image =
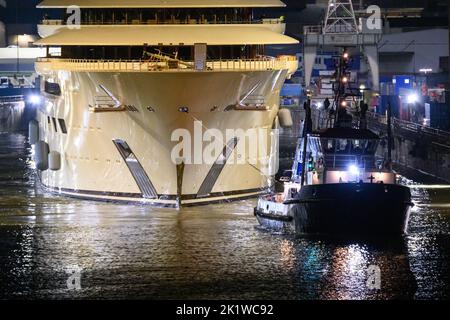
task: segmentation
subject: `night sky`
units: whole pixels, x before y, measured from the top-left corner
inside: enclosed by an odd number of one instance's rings
[[[0,20],[7,24],[7,35],[20,34],[36,34],[36,26],[45,13],[44,10],[34,8],[42,0],[6,0],[7,8],[0,7]],[[276,16],[285,15],[288,24],[287,31],[289,35],[299,38],[302,32],[302,26],[306,24],[314,24],[321,20],[324,13],[322,9],[312,9],[304,10],[307,3],[315,3],[315,1],[307,0],[284,0],[288,7],[284,8],[265,10],[256,10],[255,15],[264,14]],[[448,0],[410,0],[406,1],[402,0],[362,0],[363,6],[375,4],[383,8],[392,7],[420,7],[425,8],[424,15],[429,19],[423,19],[419,25],[432,27],[435,26],[445,26],[447,22],[447,12]],[[51,10],[49,13],[51,17],[56,17],[60,10]],[[359,7],[360,0],[353,0],[355,7]],[[416,25],[418,22],[410,21],[405,21],[406,24],[410,23]]]

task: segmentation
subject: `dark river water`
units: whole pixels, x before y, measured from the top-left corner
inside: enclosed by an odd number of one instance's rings
[[[392,239],[366,239],[352,240],[309,237],[297,237],[275,233],[259,228],[253,214],[254,200],[184,209],[177,211],[139,206],[85,201],[55,196],[42,191],[36,184],[33,172],[29,167],[29,149],[22,134],[1,134],[0,139],[0,299],[69,299],[73,298],[108,299],[140,298],[151,299],[389,299],[450,299],[450,187],[435,184],[419,185],[413,189],[415,207],[412,213],[408,236]],[[369,266],[377,266],[381,271],[381,288],[377,289],[367,285]],[[79,287],[68,286],[69,272],[79,267],[77,276]]]

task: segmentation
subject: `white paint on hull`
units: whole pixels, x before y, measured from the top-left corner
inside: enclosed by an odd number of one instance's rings
[[[177,194],[177,181],[176,166],[171,160],[171,151],[177,143],[171,141],[171,134],[176,129],[183,128],[189,130],[193,137],[194,120],[201,120],[205,128],[219,129],[225,136],[225,129],[241,129],[264,128],[271,129],[279,108],[279,93],[287,75],[287,70],[210,72],[173,72],[123,73],[56,71],[41,69],[43,81],[49,79],[60,84],[62,95],[58,98],[44,93],[47,99],[39,115],[41,139],[49,143],[51,151],[58,151],[61,155],[61,170],[56,172],[46,171],[41,174],[42,183],[49,188],[69,190],[81,190],[111,193],[140,194],[139,188],[112,141],[117,138],[126,141],[143,167],[159,194],[173,196]],[[212,165],[199,165],[191,164],[184,168],[182,195],[187,197],[182,203],[198,203],[259,194],[255,190],[271,187],[272,178],[260,174],[258,166],[233,164],[226,164],[213,189],[211,194],[233,193],[228,196],[191,200],[195,196]],[[94,113],[89,111],[89,105],[95,105],[95,96],[104,95],[99,85],[106,87],[122,104],[134,106],[139,112],[108,112]],[[268,111],[224,111],[226,107],[233,105],[251,90],[264,97]],[[56,132],[52,121],[48,122],[48,117],[65,120],[68,132],[64,135],[58,125]],[[189,113],[178,112],[180,107],[189,107]],[[93,198],[112,198],[106,196],[86,195]],[[164,205],[168,200],[155,201]],[[150,106],[155,112],[147,111]],[[153,199],[146,203],[155,203]]]

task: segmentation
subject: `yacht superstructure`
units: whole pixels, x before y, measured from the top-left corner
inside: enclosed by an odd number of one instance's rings
[[[295,57],[268,57],[264,55],[265,46],[273,44],[294,44],[298,41],[284,35],[284,22],[279,19],[254,20],[252,8],[285,6],[279,0],[189,0],[144,0],[122,1],[45,0],[37,7],[44,8],[65,8],[76,4],[80,9],[80,26],[69,25],[63,20],[45,19],[39,29],[42,39],[35,44],[48,48],[61,47],[61,54],[57,57],[49,55],[36,63],[36,68],[42,79],[42,94],[45,98],[36,123],[30,125],[36,151],[37,166],[42,184],[51,190],[68,195],[92,199],[138,201],[164,206],[192,205],[255,196],[272,185],[272,175],[264,174],[259,163],[236,163],[227,159],[238,158],[239,144],[246,144],[246,138],[235,136],[222,142],[223,151],[215,162],[190,161],[184,149],[175,162],[172,151],[180,142],[173,139],[173,133],[183,129],[193,137],[189,144],[196,150],[195,130],[213,129],[225,136],[227,130],[266,129],[269,145],[274,138],[270,130],[276,126],[279,107],[279,95],[282,84],[298,67]],[[262,159],[274,158],[278,151],[269,146],[263,154],[257,156]],[[208,143],[200,140],[200,149],[207,147]]]

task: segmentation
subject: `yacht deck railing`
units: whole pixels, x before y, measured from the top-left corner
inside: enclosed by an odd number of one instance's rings
[[[195,19],[171,19],[163,20],[149,19],[145,20],[135,19],[124,20],[108,21],[95,20],[91,21],[83,21],[80,25],[184,25],[207,24],[281,24],[285,23],[284,20],[279,18],[269,19],[264,18],[259,20],[217,20]],[[40,21],[40,25],[54,25],[59,26],[66,25],[66,21],[59,19],[45,19]]]
[[[159,61],[139,60],[110,60],[70,59],[44,58],[37,59],[37,63],[50,63],[52,69],[79,71],[89,71],[108,72],[113,71],[136,72],[173,71],[196,71],[194,61],[168,60]],[[212,60],[206,61],[206,65],[205,71],[253,71],[274,70],[289,69],[291,63],[296,63],[295,57],[284,56],[283,58],[270,58],[246,59],[224,60]]]

